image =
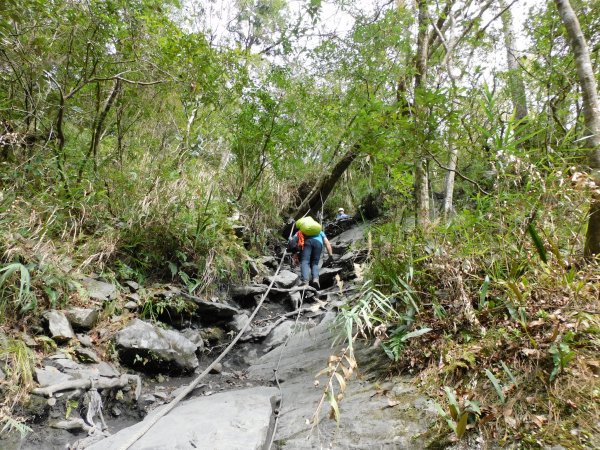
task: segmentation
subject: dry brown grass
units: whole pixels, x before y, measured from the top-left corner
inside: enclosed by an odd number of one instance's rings
[[[570,449],[600,448],[600,282],[600,268],[597,264],[582,265],[579,271],[553,261],[548,265],[531,264],[518,279],[512,282],[491,282],[485,305],[480,303],[479,288],[483,280],[481,263],[476,260],[453,260],[447,253],[442,257],[433,257],[423,269],[431,289],[420,289],[424,304],[431,303],[420,311],[416,319],[419,327],[431,327],[433,331],[411,341],[397,367],[400,371],[419,374],[419,384],[448,412],[448,399],[442,387],[447,386],[454,390],[459,403],[476,400],[481,406],[481,415],[472,417],[471,429],[475,429],[485,442],[539,449],[548,444],[560,444]],[[563,342],[573,354],[573,359],[553,377],[555,365],[551,352]],[[456,439],[443,421],[436,431],[450,440]],[[486,368],[499,381],[503,396],[502,400],[486,372]],[[444,316],[436,315],[431,305],[435,302],[445,310]],[[512,381],[503,364],[508,367],[516,382]]]

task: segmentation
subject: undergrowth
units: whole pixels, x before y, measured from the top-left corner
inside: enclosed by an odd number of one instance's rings
[[[421,388],[436,400],[440,421],[426,436],[439,447],[478,435],[483,442],[537,448],[556,443],[569,448],[597,448],[600,444],[600,360],[600,265],[594,261],[584,261],[581,254],[583,230],[575,224],[585,222],[584,210],[587,194],[575,186],[563,187],[559,176],[547,178],[534,203],[527,197],[508,190],[494,198],[476,198],[477,208],[464,210],[448,224],[438,223],[422,233],[417,233],[400,223],[391,222],[375,228],[373,256],[368,273],[370,279],[359,297],[342,312],[348,343],[362,337],[380,346],[390,362],[389,374],[407,373],[416,377]],[[530,211],[524,217],[519,211]]]

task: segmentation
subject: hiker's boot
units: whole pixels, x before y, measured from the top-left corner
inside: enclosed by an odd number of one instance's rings
[[[312,280],[311,285],[313,287],[318,290],[320,290],[320,285],[319,280],[320,279],[316,278]]]

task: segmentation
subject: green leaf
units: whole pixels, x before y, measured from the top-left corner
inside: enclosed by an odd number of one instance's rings
[[[494,387],[499,398],[502,404],[506,403],[505,402],[505,399],[500,382],[499,381],[492,372],[487,369],[485,371],[486,375]]]
[[[543,243],[534,226],[533,223],[530,223],[527,228],[528,232],[531,237],[539,255],[541,260],[545,263],[548,263],[547,253]]]
[[[406,334],[402,336],[401,341],[404,342],[412,338],[421,336],[433,330],[430,328],[421,328],[423,329],[416,330]]]
[[[465,411],[461,415],[459,420],[457,424],[455,432],[458,439],[461,439],[464,434],[466,430],[467,424],[468,424],[469,412]]]

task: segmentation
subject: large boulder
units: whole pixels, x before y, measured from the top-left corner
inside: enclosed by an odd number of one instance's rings
[[[178,373],[190,372],[197,368],[199,364],[196,355],[197,345],[193,343],[182,334],[176,331],[163,329],[141,320],[136,319],[116,334],[115,342],[121,362],[142,371]]]
[[[298,279],[298,275],[291,271],[287,270],[282,270],[275,276],[266,277],[265,283],[269,284],[273,282],[275,286],[279,288],[288,289],[294,286]]]
[[[89,330],[95,326],[99,318],[99,312],[97,309],[87,308],[73,308],[66,311],[66,316],[70,323],[73,328],[79,330]]]
[[[50,310],[43,313],[43,318],[46,320],[48,329],[52,338],[58,342],[65,342],[75,337],[74,332],[66,316],[62,312],[55,310]]]
[[[192,300],[196,306],[196,314],[199,316],[203,323],[211,323],[231,320],[236,315],[240,313],[239,309],[225,303],[219,302],[214,302],[203,300],[197,297],[189,296],[188,298]]]
[[[352,228],[331,239],[330,240],[334,253],[340,255],[344,254],[351,248],[364,246],[365,235],[368,228],[368,224],[360,224]]]
[[[240,449],[255,450],[267,448],[270,442],[270,434],[274,407],[277,403],[278,390],[273,387],[256,387],[248,389],[223,392],[215,395],[198,397],[180,403],[168,414],[162,417],[138,440],[129,449],[134,450],[176,449],[181,450],[208,449]],[[150,420],[165,407],[161,407],[149,413],[145,420],[90,446],[87,450],[109,450],[120,448],[127,442],[145,425],[145,421]]]
[[[268,286],[263,284],[248,284],[250,285],[238,286],[233,287],[230,293],[233,300],[243,307],[251,306],[256,304],[261,295],[267,291]]]
[[[340,267],[336,267],[334,268],[322,268],[319,273],[319,280],[321,289],[326,289],[335,285],[335,277],[342,272],[343,269]]]

